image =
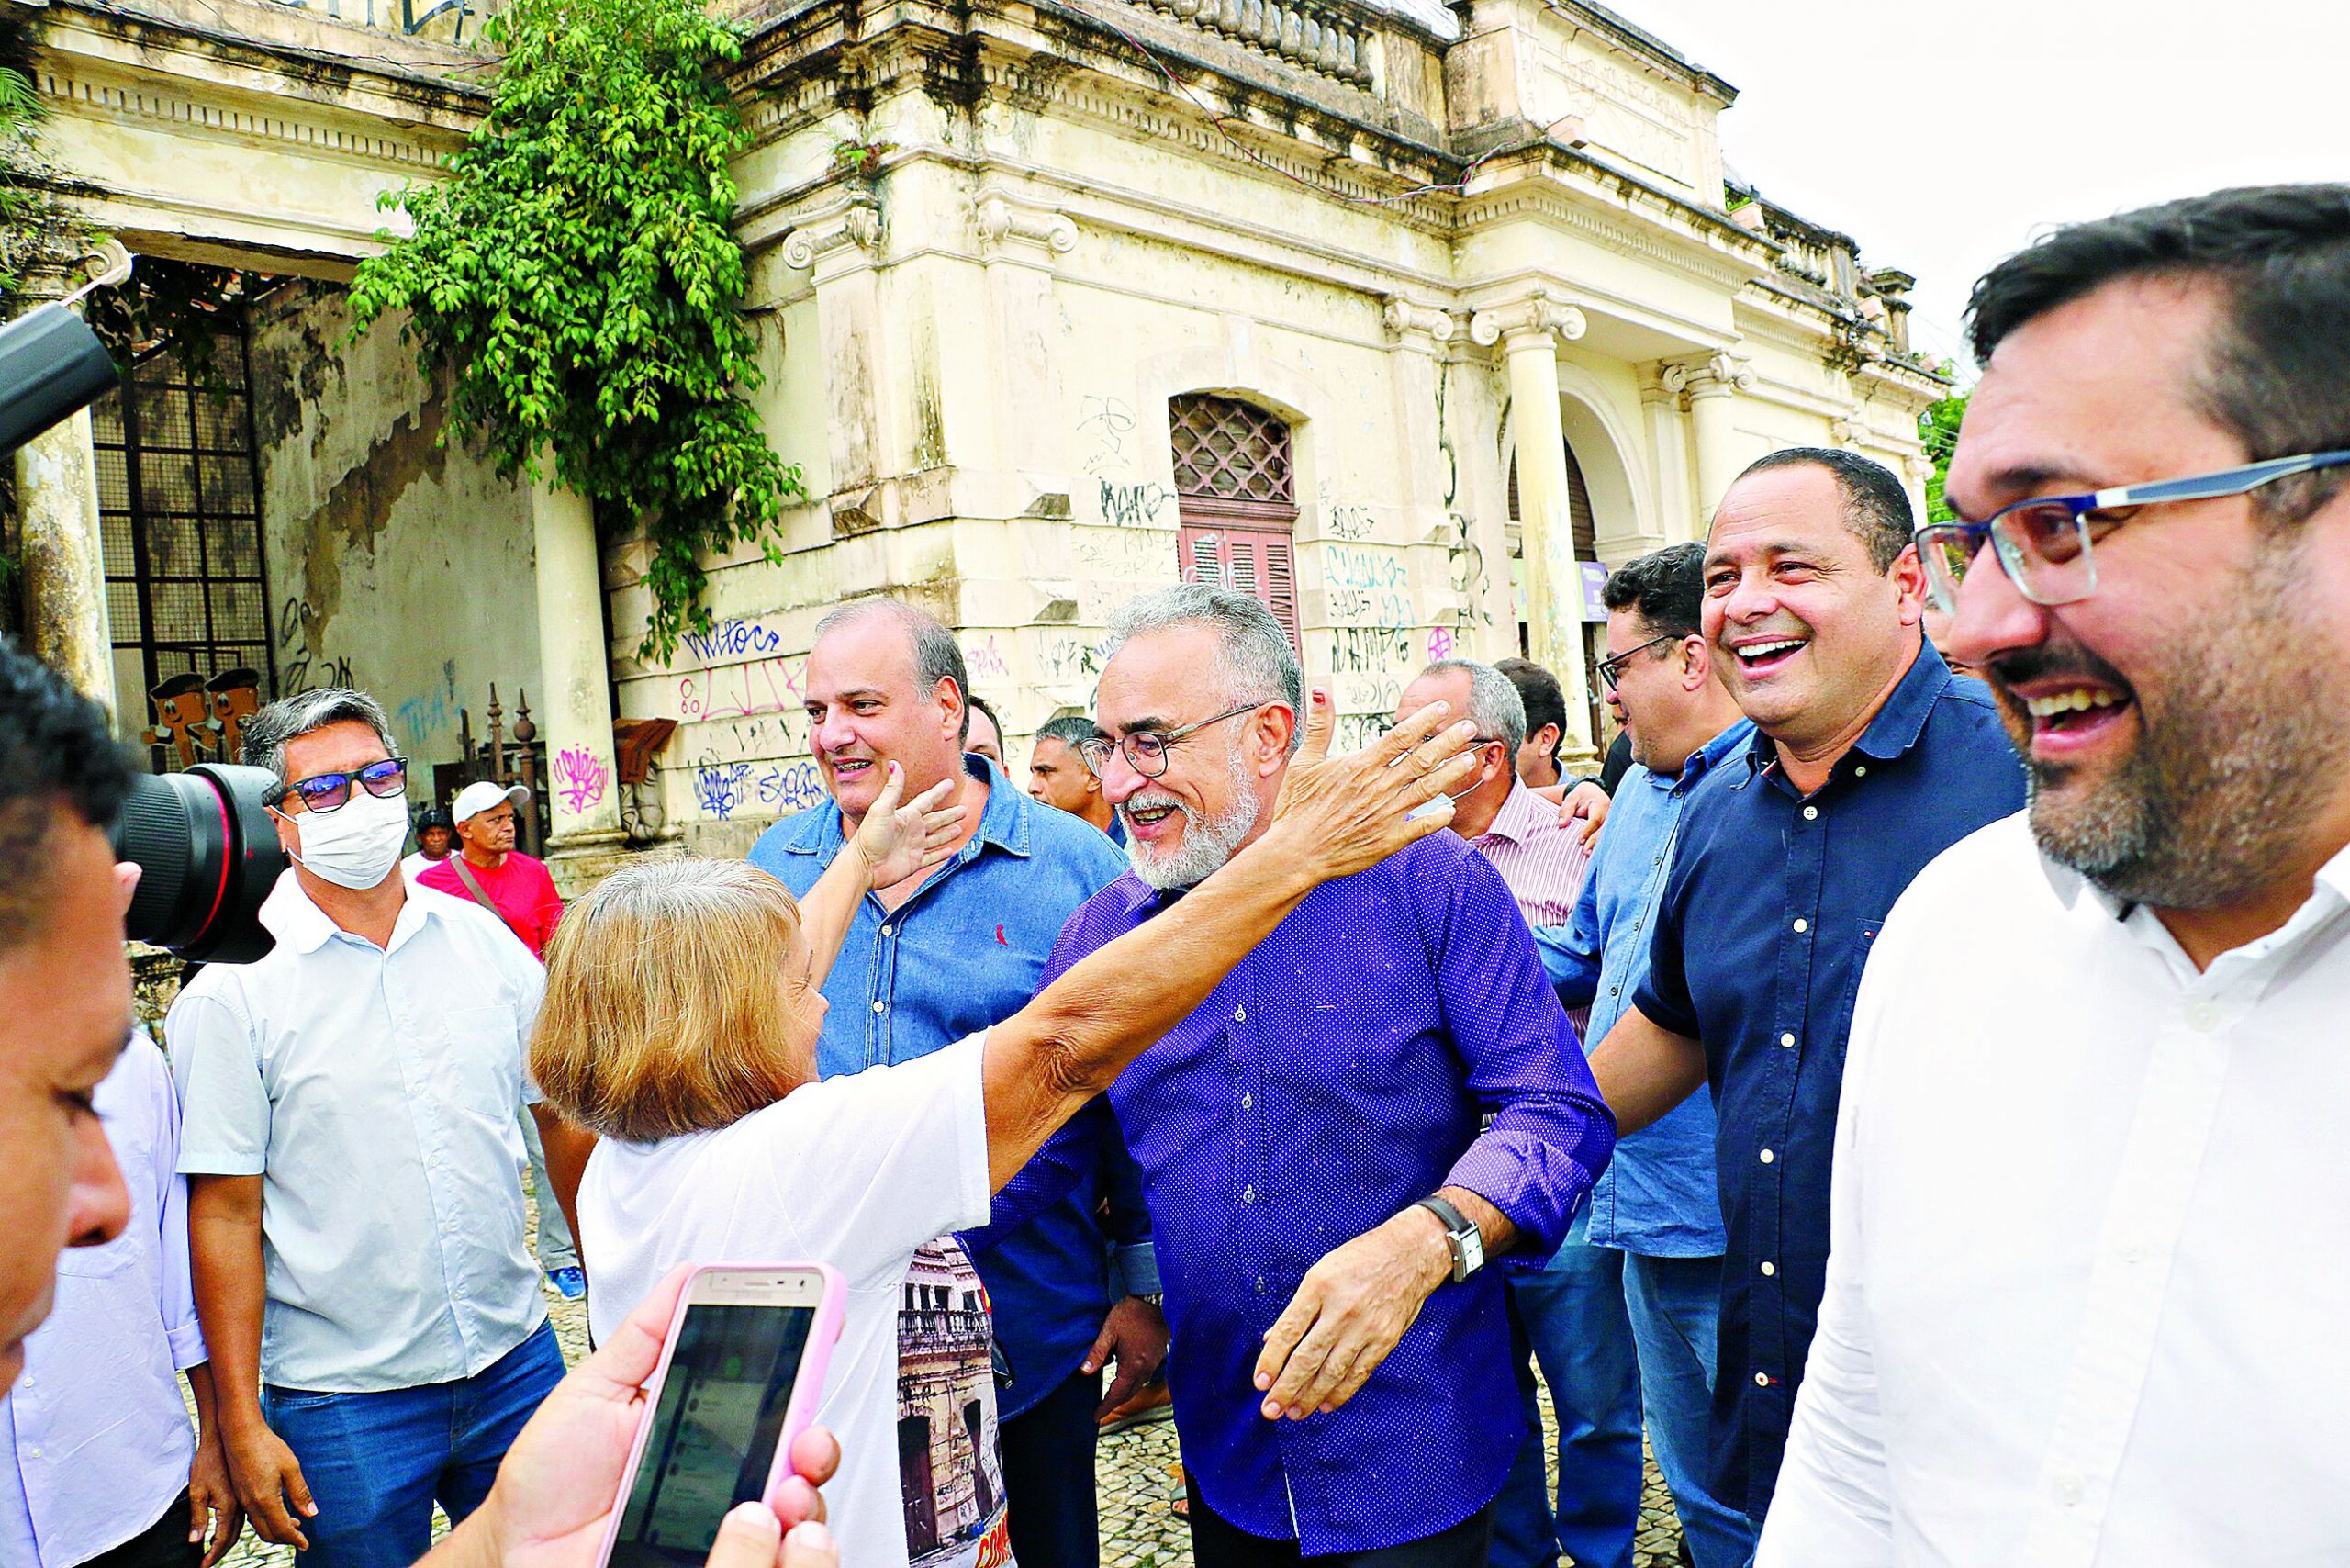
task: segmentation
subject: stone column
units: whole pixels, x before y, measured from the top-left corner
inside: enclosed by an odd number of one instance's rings
[[[551,787],[549,861],[559,890],[567,900],[592,884],[623,851],[615,775],[609,644],[593,510],[586,498],[543,482],[532,486],[531,502],[534,531],[542,689],[536,714],[544,740]],[[600,778],[600,790],[584,787]]]
[[[1581,632],[1582,591],[1568,510],[1568,477],[1556,355],[1557,344],[1581,337],[1586,325],[1582,312],[1538,289],[1516,302],[1475,313],[1471,321],[1471,340],[1483,347],[1501,343],[1507,365],[1516,458],[1523,565],[1532,657],[1553,672],[1569,696],[1566,751],[1589,753],[1593,746],[1584,703],[1578,700],[1587,686]]]
[[[29,440],[15,453],[15,480],[20,521],[25,623],[29,651],[82,691],[114,710],[118,710],[91,419],[86,409]],[[134,709],[143,713],[143,694],[134,695]]]
[[[1697,521],[1695,536],[1702,539],[1709,527],[1713,512],[1740,468],[1732,400],[1738,392],[1751,388],[1756,377],[1745,360],[1724,351],[1697,363],[1672,367],[1667,385],[1678,378],[1689,399],[1695,460]]]

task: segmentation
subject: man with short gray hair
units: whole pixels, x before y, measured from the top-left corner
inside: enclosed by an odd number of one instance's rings
[[[274,702],[244,723],[245,759],[277,774],[269,806],[292,862],[259,913],[276,946],[256,963],[208,966],[183,990],[165,1024],[184,1113],[179,1170],[189,1178],[189,1228],[196,1306],[215,1371],[220,1426],[238,1495],[264,1540],[298,1547],[316,1568],[405,1568],[427,1550],[436,1500],[455,1522],[482,1503],[508,1445],[564,1371],[525,1239],[517,1106],[528,1096],[522,1053],[544,986],[542,968],[497,917],[473,903],[409,883],[400,871],[407,775],[380,706],[361,692],[332,688]]]
[[[1029,794],[1035,799],[1081,818],[1109,835],[1122,848],[1125,843],[1123,826],[1101,790],[1100,782],[1085,765],[1078,749],[1099,733],[1091,716],[1070,713],[1050,720],[1037,731],[1031,747]]]
[[[1484,1559],[1493,1500],[1524,1436],[1498,1274],[1487,1254],[1553,1249],[1613,1145],[1612,1126],[1506,886],[1459,835],[1436,833],[1372,869],[1318,888],[1187,1018],[1141,1058],[1108,1097],[1145,1180],[1175,1345],[1170,1383],[1191,1491],[1191,1528],[1199,1568],[1319,1559],[1455,1568]],[[1131,870],[1078,911],[1053,950],[1046,982],[1209,878],[1270,823],[1296,745],[1306,696],[1287,633],[1248,596],[1191,583],[1144,596],[1116,615],[1086,757],[1127,825]],[[1005,1216],[1051,1193],[1062,1152],[1052,1146],[997,1201]],[[1327,692],[1311,698],[1326,722]]]

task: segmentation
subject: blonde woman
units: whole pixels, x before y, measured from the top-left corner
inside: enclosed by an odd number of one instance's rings
[[[957,813],[929,796],[900,808],[895,764],[882,801],[801,908],[767,875],[739,863],[673,860],[617,872],[567,915],[549,952],[548,989],[531,1053],[533,1074],[551,1104],[603,1137],[586,1170],[577,1204],[594,1327],[606,1334],[678,1263],[820,1260],[847,1276],[850,1300],[819,1421],[837,1433],[845,1458],[826,1495],[845,1561],[857,1568],[898,1568],[908,1562],[908,1512],[900,1490],[896,1335],[911,1263],[927,1241],[988,1222],[991,1197],[1059,1126],[1195,1005],[1319,883],[1360,870],[1449,823],[1445,791],[1468,777],[1470,723],[1444,725],[1442,703],[1423,711],[1363,754],[1329,759],[1330,703],[1315,690],[1305,736],[1266,833],[1171,909],[1081,962],[1003,1024],[925,1058],[818,1082],[812,1059],[825,1005],[818,989],[877,866],[887,879],[934,861]]]

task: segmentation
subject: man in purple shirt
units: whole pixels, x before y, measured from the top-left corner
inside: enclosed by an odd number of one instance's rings
[[[1173,1338],[1170,1382],[1188,1472],[1193,1545],[1200,1568],[1325,1560],[1456,1568],[1484,1562],[1492,1503],[1524,1434],[1495,1253],[1550,1254],[1613,1148],[1613,1127],[1510,894],[1494,870],[1456,834],[1438,834],[1365,872],[1318,888],[1192,1014],[1132,1065],[1109,1096],[1144,1181]],[[1073,915],[1046,966],[1046,982],[1197,885],[1264,830],[1297,739],[1302,679],[1289,640],[1267,609],[1248,596],[1193,584],[1146,595],[1116,615],[1097,706],[1102,735],[1082,747],[1128,829],[1131,869]],[[1060,1163],[1050,1148],[1014,1185],[1048,1184]],[[998,1220],[1034,1195],[1006,1189]]]

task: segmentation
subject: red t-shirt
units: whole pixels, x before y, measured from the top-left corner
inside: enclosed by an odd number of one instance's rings
[[[543,862],[515,850],[497,868],[489,870],[467,862],[466,868],[509,926],[534,955],[543,960],[545,947],[562,916],[564,906]],[[426,868],[415,878],[419,884],[477,903],[455,869],[461,851]]]

